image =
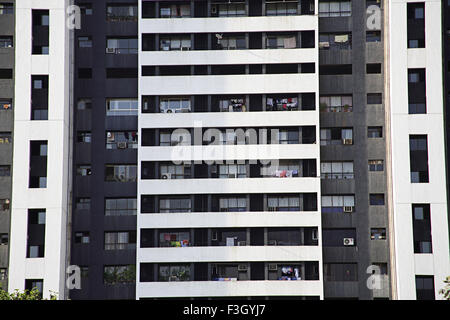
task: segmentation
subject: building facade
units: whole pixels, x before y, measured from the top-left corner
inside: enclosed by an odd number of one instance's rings
[[[7,291],[9,249],[10,213],[12,176],[11,178],[13,155],[12,139],[14,124],[14,110],[13,106],[14,94],[14,44],[15,26],[14,1],[0,1],[0,30],[2,30],[0,36],[0,131],[0,287]]]
[[[365,1],[289,0],[94,0],[0,0],[0,285],[10,291],[38,288],[46,298],[53,292],[61,299],[160,299],[181,298],[204,299],[439,299],[444,278],[450,274],[448,190],[449,76],[449,1],[427,0]],[[67,266],[78,266],[81,288],[66,286]]]

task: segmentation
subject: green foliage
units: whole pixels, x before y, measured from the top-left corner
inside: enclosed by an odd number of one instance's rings
[[[50,299],[43,299],[41,294],[37,288],[33,288],[30,292],[30,290],[25,290],[24,292],[20,292],[20,291],[16,289],[13,293],[9,293],[5,291],[0,288],[0,300],[57,300],[57,294],[51,291],[50,292]]]
[[[446,280],[442,281],[446,284],[444,288],[439,291],[440,294],[443,294],[445,300],[450,300],[450,276],[447,276]]]

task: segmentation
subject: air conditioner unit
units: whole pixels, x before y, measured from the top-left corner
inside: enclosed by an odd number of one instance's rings
[[[275,240],[269,240],[267,243],[268,245],[275,246],[277,245],[277,241]]]
[[[127,142],[118,142],[117,144],[117,148],[120,149],[126,149],[127,147]]]
[[[228,178],[237,178],[237,174],[235,173],[230,173],[232,174],[228,174]]]
[[[354,238],[344,238],[343,241],[344,246],[354,246]]]
[[[330,47],[329,42],[319,42],[319,48],[328,48]]]
[[[161,177],[161,179],[172,179],[172,174],[170,173],[165,173],[167,174],[162,174]]]
[[[238,267],[238,271],[247,271],[248,268],[246,264],[239,264]]]
[[[353,212],[353,207],[351,206],[344,206],[343,209],[344,212],[349,213]]]
[[[353,144],[353,140],[351,139],[343,139],[343,144],[346,145],[352,145]]]
[[[174,113],[177,111],[174,109],[169,108],[164,111],[166,113]]]
[[[216,241],[218,240],[218,233],[215,231],[212,232],[211,240]]]
[[[246,241],[238,241],[238,246],[246,246]]]
[[[106,48],[106,53],[108,54],[112,54],[116,53],[116,48]]]
[[[268,266],[268,270],[271,271],[277,271],[278,269],[277,264],[269,264]]]
[[[217,12],[217,6],[212,6],[211,8],[211,12],[212,14],[216,14]]]

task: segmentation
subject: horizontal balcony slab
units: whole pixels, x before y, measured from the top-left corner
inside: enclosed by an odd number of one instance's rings
[[[151,65],[180,65],[180,61],[188,65],[211,65],[234,64],[267,64],[283,62],[284,63],[310,63],[318,61],[318,56],[317,49],[313,48],[298,48],[294,49],[260,49],[238,50],[200,50],[178,51],[144,51],[140,53],[139,60],[140,65],[150,66]]]
[[[210,94],[252,94],[275,93],[281,92],[286,93],[311,92],[317,92],[319,85],[319,78],[317,74],[313,73],[303,74],[265,74],[221,75],[173,76],[151,76],[141,77],[139,81],[140,91],[140,95],[190,95],[201,94],[205,95]]]
[[[215,296],[219,297],[226,296],[318,296],[323,297],[323,284],[321,280],[309,281],[268,281],[202,281],[172,282],[159,282],[137,283],[137,297],[211,297]]]
[[[163,195],[192,194],[203,194],[244,193],[297,193],[320,192],[320,178],[281,178],[275,177],[273,178],[247,178],[225,179],[195,179],[141,180],[139,182],[139,193],[149,195],[154,194]]]
[[[308,227],[321,226],[321,214],[317,211],[304,211],[300,212],[229,212],[225,213],[217,212],[187,213],[174,213],[162,214],[158,213],[150,214],[138,214],[138,224],[139,228],[202,228],[211,227],[209,228],[220,227],[222,228],[231,227]]]
[[[225,160],[247,160],[270,159],[318,159],[320,154],[320,148],[318,144],[286,144],[258,145],[221,145],[199,146],[187,146],[171,147],[167,146],[145,147],[140,147],[138,153],[139,161],[188,161]]]
[[[156,263],[175,262],[179,263],[184,262],[246,262],[271,261],[275,262],[292,261],[321,261],[321,247],[317,246],[247,246],[215,247],[196,247],[174,248],[139,248],[137,258],[139,262],[152,262]]]
[[[236,128],[243,127],[251,127],[257,125],[261,127],[288,126],[307,126],[319,124],[319,113],[316,111],[270,111],[266,112],[232,112],[210,113],[170,113],[140,114],[139,119],[140,128],[181,128],[204,127],[214,128],[219,127],[232,127]]]
[[[141,19],[139,22],[139,29],[141,33],[157,33],[161,34],[180,33],[202,33],[207,32],[216,33],[239,32],[259,32],[286,31],[291,30],[295,31],[310,30],[316,30],[318,27],[318,17],[313,15],[299,15],[297,16],[273,16],[251,17],[195,18],[172,19],[168,18],[156,19]]]

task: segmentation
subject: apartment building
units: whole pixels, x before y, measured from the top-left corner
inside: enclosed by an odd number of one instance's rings
[[[208,298],[239,297],[316,299],[323,298],[319,164],[320,160],[318,94],[318,32],[317,3],[313,1],[214,1],[141,1],[139,23],[139,106],[139,133],[141,138],[138,153],[138,164],[137,275],[136,298]]]
[[[320,120],[322,217],[322,226],[324,273],[324,299],[359,299],[390,298],[390,275],[389,246],[387,239],[389,228],[387,209],[387,177],[385,168],[386,156],[384,88],[384,52],[383,1],[319,1]],[[380,287],[369,288],[366,282],[373,271],[380,275]],[[378,12],[380,20],[373,25],[366,23],[373,11]]]
[[[11,291],[38,288],[46,298],[54,291],[60,299],[162,299],[181,298],[204,299],[440,299],[439,290],[450,273],[448,189],[449,100],[449,1],[315,0],[45,0],[0,0],[0,286]],[[81,289],[66,287],[68,265],[80,267]],[[80,24],[70,25],[72,12],[80,14]]]
[[[7,290],[9,247],[10,216],[12,172],[12,163],[13,159],[12,154],[12,139],[14,124],[14,109],[12,104],[14,95],[14,37],[15,33],[14,26],[14,1],[0,1],[0,96],[0,288]]]
[[[448,7],[444,9],[444,1],[405,1],[391,2],[390,7],[391,19],[396,16],[396,23],[389,26],[390,102],[389,121],[391,138],[393,218],[395,245],[394,251],[396,279],[396,293],[398,299],[439,299],[439,291],[444,285],[443,281],[449,275],[450,267],[447,193],[444,118],[444,98],[442,50],[443,24],[440,18],[442,11],[448,12]]]
[[[8,291],[38,288],[46,298],[54,291],[62,299],[67,298],[65,290],[66,244],[68,222],[71,160],[70,141],[71,91],[71,43],[70,32],[66,25],[66,9],[70,1],[51,0],[45,1],[16,0],[15,5],[15,19],[15,35],[14,44],[16,64],[14,70],[14,119],[12,177],[10,239]],[[13,30],[11,26],[5,30]]]
[[[70,299],[135,299],[136,229],[137,148],[138,144],[137,126],[138,104],[137,68],[138,58],[138,28],[137,2],[128,0],[115,1],[97,0],[95,1],[75,1],[81,11],[81,29],[75,30],[74,118],[73,141],[74,152],[72,209],[71,264],[79,266],[81,270],[81,289],[70,291]]]

